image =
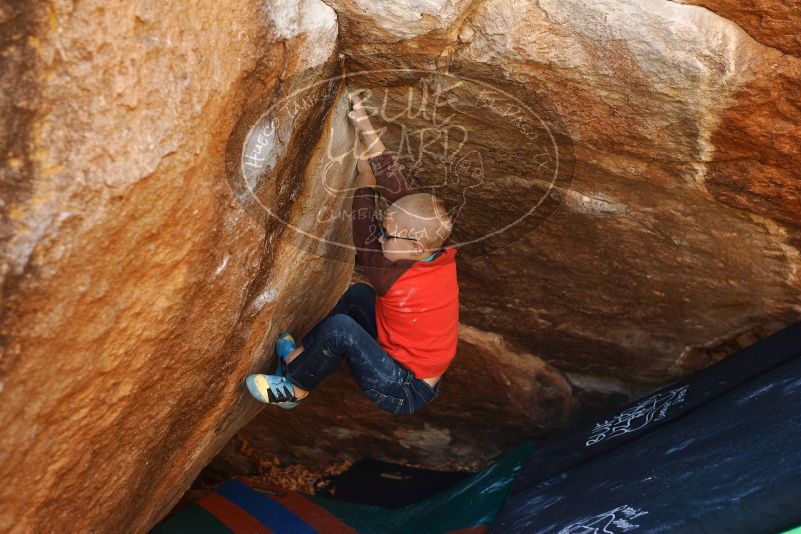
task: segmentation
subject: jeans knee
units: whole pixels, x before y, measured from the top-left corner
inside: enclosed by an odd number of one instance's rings
[[[354,327],[359,327],[358,323],[353,318],[346,314],[340,313],[331,316],[324,322],[325,330],[324,328],[326,334],[336,333],[341,334],[349,334],[353,332]]]

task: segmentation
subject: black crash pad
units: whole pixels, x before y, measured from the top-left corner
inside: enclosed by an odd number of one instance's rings
[[[470,472],[454,472],[436,471],[416,468],[370,459],[365,459],[357,462],[342,474],[328,478],[332,481],[327,487],[317,492],[318,496],[346,502],[379,506],[387,508],[397,508],[424,500],[449,488],[474,474]]]
[[[796,324],[684,379],[672,384],[596,422],[554,440],[531,455],[490,532],[526,532],[570,534],[606,534],[628,532],[719,532],[734,533],[777,532],[801,522],[801,322]]]

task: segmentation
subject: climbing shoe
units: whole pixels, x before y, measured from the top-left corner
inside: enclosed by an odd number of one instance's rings
[[[275,351],[278,359],[275,374],[277,376],[286,376],[285,368],[286,364],[286,358],[296,347],[295,341],[289,332],[281,332],[279,335],[275,345]]]
[[[246,385],[251,395],[257,400],[264,403],[273,404],[289,410],[297,406],[299,400],[295,395],[294,387],[285,377],[273,375],[257,374],[250,374],[246,379]]]

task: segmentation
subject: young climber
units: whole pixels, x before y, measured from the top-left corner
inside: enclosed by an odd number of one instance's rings
[[[451,362],[456,352],[459,306],[455,259],[456,248],[445,244],[453,225],[446,207],[439,197],[426,193],[413,193],[405,179],[395,155],[387,150],[374,128],[359,96],[349,93],[352,109],[348,115],[366,148],[357,161],[357,174],[351,211],[353,238],[357,261],[373,286],[357,283],[348,289],[328,315],[308,332],[297,347],[289,332],[281,333],[276,343],[278,362],[276,375],[250,374],[245,381],[249,391],[259,401],[292,409],[344,360],[361,389],[379,408],[394,414],[413,414],[438,396],[441,377]],[[391,203],[380,221],[374,217],[376,192]]]

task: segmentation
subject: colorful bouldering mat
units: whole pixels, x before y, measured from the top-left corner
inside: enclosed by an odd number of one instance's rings
[[[463,534],[484,532],[497,515],[523,461],[529,454],[531,446],[526,444],[505,455],[492,465],[456,483],[448,489],[420,502],[394,509],[338,501],[321,497],[304,495],[244,479],[236,479],[225,482],[197,502],[181,510],[152,530],[156,534],[201,533],[325,533],[361,532],[390,533],[413,532],[422,534],[447,532]]]

